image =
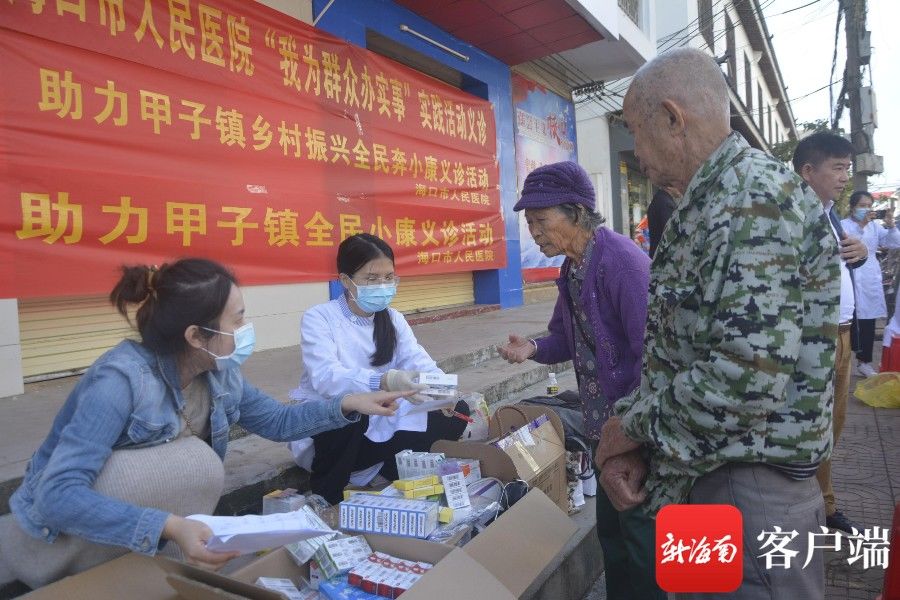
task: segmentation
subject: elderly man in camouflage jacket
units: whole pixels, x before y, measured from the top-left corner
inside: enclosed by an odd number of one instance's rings
[[[653,260],[641,386],[616,404],[616,416],[605,424],[597,454],[603,487],[621,510],[646,500],[652,513],[669,503],[733,504],[743,513],[744,579],[740,589],[728,598],[823,598],[824,568],[820,549],[806,568],[765,570],[756,536],[777,526],[800,533],[791,548],[805,558],[808,532],[820,533],[825,511],[815,476],[817,465],[831,453],[832,383],[839,290],[837,247],[815,194],[784,164],[751,147],[730,128],[728,91],[724,76],[710,57],[694,49],[679,49],[659,56],[638,71],[624,101],[624,117],[635,139],[635,151],[647,176],[658,186],[670,186],[682,193]]]

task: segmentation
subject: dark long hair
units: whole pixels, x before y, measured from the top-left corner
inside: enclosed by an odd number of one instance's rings
[[[855,208],[858,204],[861,199],[865,197],[873,198],[868,191],[856,191],[851,194],[849,200],[849,204],[850,208]]]
[[[233,284],[237,283],[233,274],[220,264],[206,259],[186,258],[171,264],[164,264],[158,268],[154,266],[123,266],[121,277],[109,296],[110,301],[124,317],[130,321],[128,310],[129,305],[140,304],[136,315],[137,327],[144,345],[159,354],[178,354],[187,348],[184,331],[192,325],[214,329],[219,329],[219,318],[225,307]],[[201,329],[201,334],[210,337],[215,334]]]
[[[366,233],[359,233],[347,238],[339,245],[337,257],[337,268],[339,273],[345,274],[351,278],[370,261],[384,257],[394,263],[394,254],[390,246],[379,237]],[[396,347],[396,331],[387,308],[374,314],[374,325],[373,338],[375,345],[375,351],[370,360],[371,366],[381,366],[391,361]]]

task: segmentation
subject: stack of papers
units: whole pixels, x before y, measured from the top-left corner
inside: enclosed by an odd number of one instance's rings
[[[213,531],[213,535],[207,542],[206,546],[209,551],[251,553],[327,534],[333,533],[333,530],[311,520],[302,509],[294,512],[273,514],[264,516],[250,515],[236,517],[199,515],[192,515],[187,518],[205,523]]]

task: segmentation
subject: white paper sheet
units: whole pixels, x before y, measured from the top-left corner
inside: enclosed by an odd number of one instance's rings
[[[454,408],[456,401],[456,396],[452,397],[443,397],[431,399],[418,404],[414,404],[405,414],[414,414],[427,412],[444,409],[445,408]]]
[[[290,513],[278,513],[264,516],[250,515],[235,517],[200,515],[192,515],[187,518],[203,522],[211,528],[214,535],[207,542],[206,546],[210,551],[223,552],[237,551],[244,554],[277,547],[302,540],[319,536],[333,532],[330,528],[324,528],[310,521],[301,509]]]

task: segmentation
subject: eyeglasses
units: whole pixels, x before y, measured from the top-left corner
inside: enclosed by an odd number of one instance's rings
[[[385,276],[369,275],[360,281],[352,280],[356,283],[363,285],[393,284],[398,284],[400,279],[401,278],[392,274]]]

